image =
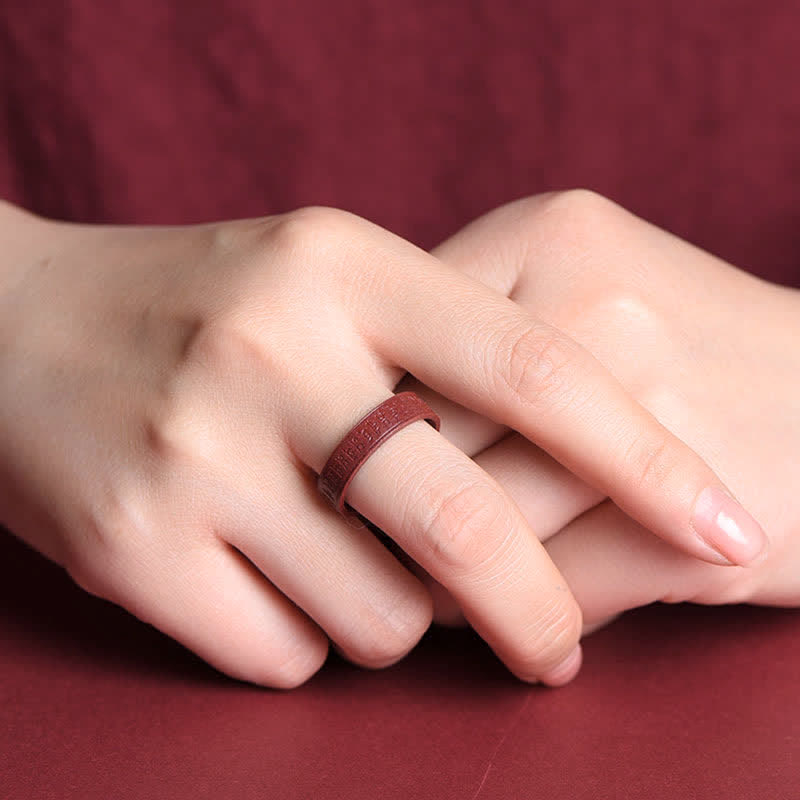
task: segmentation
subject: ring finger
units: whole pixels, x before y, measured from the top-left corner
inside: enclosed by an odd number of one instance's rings
[[[539,679],[555,685],[570,679],[579,666],[580,654],[576,647],[581,626],[579,610],[564,582],[516,506],[503,488],[462,452],[426,424],[415,422],[396,433],[379,447],[356,473],[347,493],[347,502],[380,528],[454,594],[468,619],[516,675],[527,680]],[[325,398],[323,415],[318,405],[295,414],[289,431],[290,445],[297,457],[319,474],[333,449],[359,419],[393,394],[388,388],[364,382],[359,392],[336,392]],[[341,374],[324,385],[355,387],[357,379],[343,380]]]

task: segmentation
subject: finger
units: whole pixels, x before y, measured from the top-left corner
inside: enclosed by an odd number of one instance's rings
[[[293,688],[304,682],[319,670],[327,657],[328,639],[319,627],[264,578],[246,558],[224,542],[214,539],[199,547],[182,550],[177,556],[172,551],[141,557],[141,553],[104,564],[102,576],[77,581],[90,591],[122,605],[137,617],[180,642],[216,668],[234,678],[274,688]]]
[[[440,418],[441,423],[440,433],[461,450],[471,457],[498,441],[510,432],[508,427],[480,415],[427,387],[411,375],[407,373],[394,388],[395,393],[411,390],[427,402]]]
[[[556,685],[572,678],[579,666],[575,652],[581,626],[578,610],[563,581],[512,501],[477,465],[424,422],[414,422],[393,435],[372,454],[354,476],[347,493],[346,502],[383,530],[454,595],[472,625],[514,673],[524,680],[539,680]],[[331,376],[321,384],[333,388],[337,383],[346,388],[315,399],[315,404],[297,407],[287,426],[290,446],[297,457],[319,473],[333,449],[358,420],[392,394],[386,387],[367,384],[357,390],[357,377],[339,373],[338,379]]]
[[[546,549],[567,580],[583,611],[585,627],[594,629],[624,611],[659,601],[674,603],[684,601],[718,603],[744,602],[749,595],[755,575],[753,570],[739,567],[723,568],[693,559],[669,546],[626,515],[610,502],[604,502],[573,521],[547,542]]]
[[[558,329],[539,320],[516,303],[441,262],[420,256],[417,262],[382,273],[383,288],[395,301],[391,304],[365,304],[361,311],[362,333],[383,357],[409,371],[426,385],[469,408],[520,432],[589,484],[613,499],[624,511],[664,539],[695,556],[716,563],[749,564],[766,551],[766,536],[756,521],[741,507],[703,459],[657,421],[592,354]]]
[[[256,464],[228,495],[223,515],[226,521],[225,538],[242,552],[289,598],[319,624],[347,658],[360,665],[372,668],[384,667],[397,661],[416,644],[430,624],[432,616],[431,598],[423,585],[384,547],[367,527],[334,513],[315,488],[316,478],[309,469],[300,470],[288,463],[277,469],[274,461],[263,463],[264,475]],[[270,485],[272,496],[281,498],[280,504],[264,503],[264,485]]]
[[[381,667],[403,656],[429,625],[432,605],[427,591],[368,531],[353,529],[326,506],[316,489],[310,469],[294,456],[273,420],[303,421],[304,413],[326,414],[325,394],[357,391],[339,374],[325,385],[323,372],[314,361],[310,377],[299,363],[288,377],[277,371],[261,350],[237,334],[218,334],[196,345],[190,368],[183,375],[182,392],[192,403],[159,416],[150,427],[150,440],[157,450],[171,460],[179,459],[183,467],[189,464],[204,477],[200,488],[181,485],[181,491],[197,498],[194,509],[220,537],[237,548],[298,607],[312,616],[348,657],[364,666]],[[320,385],[320,393],[309,392],[309,386]]]
[[[545,542],[575,518],[605,499],[602,493],[586,484],[545,452],[518,434],[512,434],[475,456],[474,460],[504,488],[514,500],[541,542]]]
[[[474,456],[474,461],[503,487],[516,504],[540,541],[545,542],[577,517],[603,500],[605,496],[581,481],[546,453],[518,434],[513,433]],[[434,618],[438,623],[453,626],[466,624],[458,605],[449,593],[419,566],[413,570],[428,589],[434,601]]]

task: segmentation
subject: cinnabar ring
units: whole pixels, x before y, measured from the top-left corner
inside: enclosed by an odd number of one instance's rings
[[[399,393],[387,399],[363,417],[343,438],[333,451],[318,477],[317,485],[321,494],[329,500],[340,513],[345,513],[345,493],[354,476],[370,455],[392,435],[413,422],[424,419],[438,431],[440,427],[440,419],[427,403],[412,391]]]

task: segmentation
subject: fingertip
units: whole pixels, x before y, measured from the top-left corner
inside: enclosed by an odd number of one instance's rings
[[[729,564],[743,566],[759,563],[765,558],[768,547],[767,536],[759,524],[729,492],[716,486],[709,486],[704,489],[696,499],[691,521],[692,527],[703,545],[709,550],[718,554]]]
[[[554,668],[540,675],[540,682],[551,687],[559,687],[565,685],[575,678],[580,670],[583,659],[582,647],[578,643],[568,656],[558,665]]]

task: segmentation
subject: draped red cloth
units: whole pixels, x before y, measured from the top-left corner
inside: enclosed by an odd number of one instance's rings
[[[724,258],[769,279],[800,285],[800,100],[800,6],[788,0],[715,0],[645,3],[640,0],[461,0],[228,1],[180,3],[175,0],[3,0],[0,4],[0,195],[46,215],[84,221],[177,223],[266,214],[313,203],[353,210],[428,248],[477,215],[512,198],[556,188],[589,187]],[[333,658],[310,684],[286,694],[227,680],[175,643],[111,604],[84,594],[59,570],[0,529],[0,798],[31,798],[408,798],[793,798],[800,796],[800,729],[797,694],[800,678],[800,623],[794,611],[743,608],[653,607],[635,612],[585,641],[585,670],[570,687],[554,692],[517,683],[472,633],[433,630],[405,662],[382,672],[366,672]]]

